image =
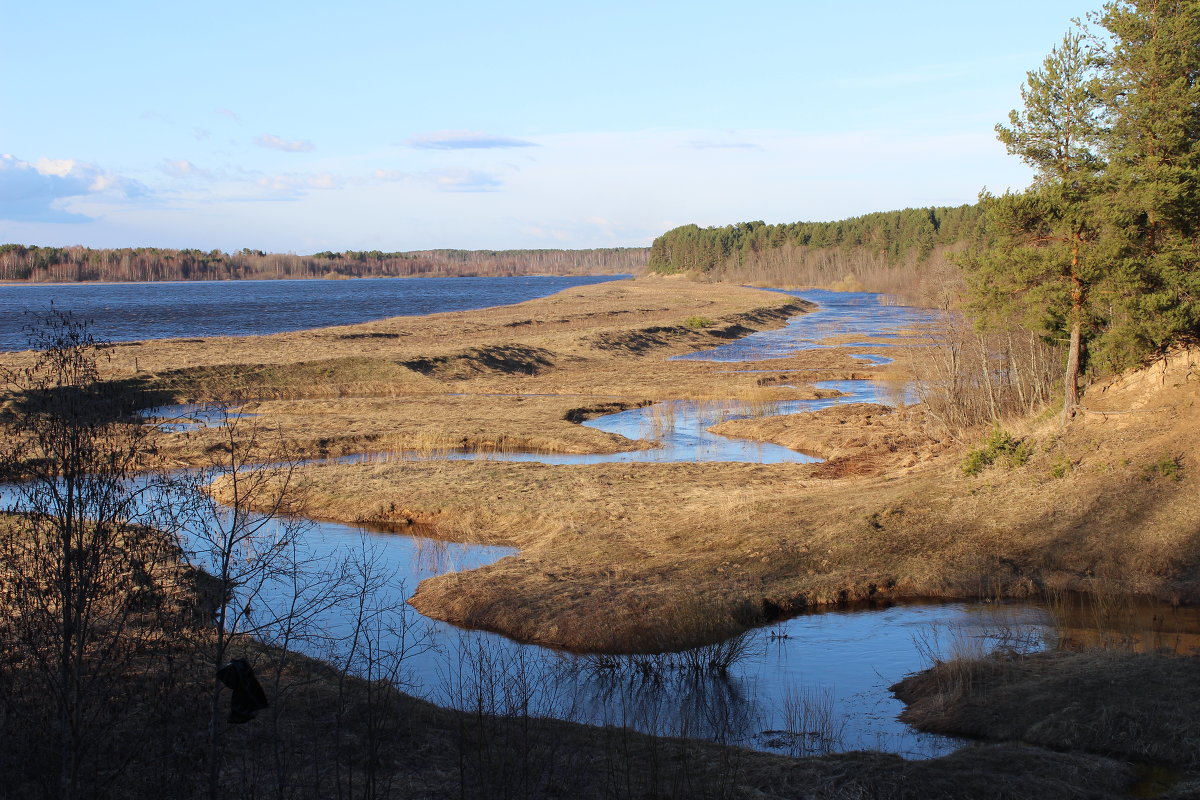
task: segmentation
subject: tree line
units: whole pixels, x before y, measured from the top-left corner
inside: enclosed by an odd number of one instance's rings
[[[281,254],[246,248],[232,252],[142,247],[136,248],[98,249],[83,247],[47,247],[6,244],[0,245],[0,280],[33,282],[132,281],[169,281],[308,278],[508,276],[539,274],[568,275],[638,273],[644,270],[647,248],[601,248],[577,250],[534,249],[493,251],[447,249],[400,252],[364,251],[322,252],[311,255]]]
[[[838,221],[773,224],[755,221],[719,227],[680,226],[654,239],[647,264],[649,271],[662,274],[685,273],[701,274],[712,280],[733,280],[783,284],[833,285],[852,275],[861,285],[882,290],[916,282],[917,274],[941,261],[945,252],[979,242],[985,235],[983,210],[978,204],[953,207],[912,208],[870,214]]]
[[[1023,106],[995,129],[1004,146],[1036,171],[1030,187],[997,195],[984,191],[975,205],[882,212],[840,221],[771,225],[758,221],[720,227],[681,226],[654,240],[646,267],[656,274],[686,273],[712,280],[883,291],[923,304],[962,308],[975,328],[959,326],[946,338],[953,363],[943,378],[925,376],[924,384],[959,399],[979,390],[985,415],[997,421],[1008,409],[1025,411],[1056,394],[1045,382],[1047,364],[1059,362],[1065,419],[1075,412],[1082,376],[1124,370],[1200,332],[1200,4],[1194,0],[1113,0],[1072,29],[1022,86]],[[955,414],[957,427],[980,421],[977,413]]]

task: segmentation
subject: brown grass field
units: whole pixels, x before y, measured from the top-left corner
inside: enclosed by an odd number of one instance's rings
[[[815,396],[812,381],[857,376],[896,380],[898,366],[866,369],[848,347],[813,352],[737,367],[666,359],[780,324],[805,308],[791,297],[736,287],[649,279],[585,287],[515,306],[244,339],[171,340],[116,348],[108,376],[177,401],[232,399],[301,457],[415,449],[434,458],[304,466],[305,509],[314,517],[390,526],[421,525],[423,534],[454,540],[512,545],[520,552],[481,569],[426,580],[411,601],[425,615],[573,651],[667,651],[720,639],[776,616],[823,604],[1083,592],[1194,604],[1200,599],[1199,351],[1182,350],[1135,373],[1087,389],[1083,414],[1061,430],[1053,414],[1009,424],[1024,456],[967,477],[961,467],[965,452],[926,426],[917,410],[846,404],[806,417],[771,417],[773,401]],[[882,754],[858,754],[800,761],[619,734],[620,746],[639,764],[622,788],[560,784],[559,796],[697,796],[727,779],[714,771],[736,762],[736,775],[716,797],[1102,797],[1123,794],[1132,768],[1104,756],[1196,766],[1159,750],[1115,747],[1120,725],[1092,737],[1033,736],[1045,704],[988,688],[989,667],[962,667],[979,673],[966,692],[931,678],[912,691],[915,723],[1003,741],[1022,740],[1083,751],[1069,754],[1005,743],[969,749],[937,761],[912,763]],[[824,464],[609,464],[569,466],[437,459],[444,448],[562,453],[611,452],[646,446],[581,427],[577,421],[605,411],[677,397],[762,408],[760,418],[722,423],[718,431],[778,443],[826,458]],[[535,748],[581,736],[580,769],[614,769],[597,743],[615,732],[585,733],[564,723],[540,722],[524,733]],[[1119,660],[1079,662],[1012,660],[1013,668],[1056,676],[1133,669]],[[159,449],[177,463],[197,462],[218,445],[215,432],[168,436]],[[953,716],[969,699],[995,713],[1026,701],[1031,711],[994,730]],[[413,766],[401,770],[428,789],[400,796],[441,796],[458,778],[442,763],[443,787]],[[431,732],[464,725],[443,711],[416,704],[410,714]],[[497,796],[556,796],[546,786]],[[917,700],[939,697],[937,715]],[[438,744],[418,750],[432,764]]]

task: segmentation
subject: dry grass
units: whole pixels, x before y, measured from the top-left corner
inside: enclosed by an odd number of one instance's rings
[[[642,446],[572,425],[589,415],[578,410],[613,403],[629,406],[673,398],[736,397],[760,411],[776,400],[812,396],[807,389],[764,390],[755,374],[734,372],[725,364],[663,361],[667,356],[719,345],[730,337],[776,326],[809,306],[788,296],[745,289],[648,279],[585,287],[513,306],[259,337],[156,341],[118,347],[105,367],[108,376],[147,393],[153,405],[173,401],[252,400],[265,428],[281,431],[300,454],[315,456],[407,449],[434,451],[451,448],[516,450],[563,453],[610,452]],[[204,433],[161,443],[162,451],[181,461],[201,461],[209,439]],[[854,361],[841,354],[823,357],[834,378],[844,374]],[[685,323],[699,311],[714,324],[700,330]],[[18,367],[29,355],[6,354],[3,361]]]
[[[1089,391],[1091,409],[1138,413],[1086,414],[1062,435],[1051,420],[1026,420],[1012,432],[1029,441],[1029,463],[967,479],[959,469],[961,451],[945,451],[907,417],[870,408],[831,409],[809,419],[768,417],[728,426],[833,457],[826,465],[628,464],[552,467],[537,464],[408,462],[312,467],[306,471],[311,502],[321,516],[341,520],[428,524],[443,538],[516,544],[522,553],[472,573],[439,577],[423,584],[413,602],[427,614],[532,640],[580,649],[654,650],[713,640],[772,614],[817,604],[879,598],[1014,595],[1095,588],[1098,580],[1113,575],[1115,590],[1184,601],[1200,598],[1195,572],[1200,474],[1191,460],[1198,423],[1190,354],[1122,382]],[[813,395],[811,388],[784,389],[788,381],[887,374],[889,367],[869,372],[841,349],[810,351],[757,365],[662,360],[664,356],[712,344],[721,324],[779,325],[787,297],[678,281],[639,281],[588,287],[513,307],[255,339],[243,356],[255,363],[301,357],[317,342],[373,351],[370,357],[421,365],[441,393],[403,393],[395,399],[349,398],[263,403],[255,408],[312,454],[411,447],[434,453],[445,447],[509,447],[557,452],[622,449],[633,445],[564,422],[580,406],[675,398],[744,398],[741,408],[768,410],[777,399]],[[220,342],[148,344],[172,358],[212,359]],[[509,363],[477,355],[503,342]],[[683,323],[695,314],[717,321],[701,331]],[[530,353],[541,354],[536,370],[519,366]]]
[[[542,453],[611,453],[648,446],[568,421],[586,415],[579,410],[602,402],[612,411],[638,404],[591,397],[490,396],[417,394],[390,398],[359,397],[336,399],[253,401],[238,406],[239,412],[258,415],[261,433],[285,439],[291,451],[309,457],[326,457],[357,453],[406,451],[427,457],[454,450],[486,452],[515,451]],[[221,443],[222,431],[208,428],[165,439],[159,449],[182,461]]]
[[[1200,658],[1089,649],[1078,653],[1065,651],[949,661],[899,682],[892,690],[909,705],[901,718],[925,730],[989,740],[1019,741],[1195,770],[1200,768],[1200,671]]]
[[[432,463],[313,468],[308,471],[312,501],[326,517],[358,521],[421,521],[448,538],[513,544],[521,553],[476,571],[426,580],[412,602],[426,614],[531,640],[579,649],[652,650],[705,641],[774,613],[825,603],[900,597],[1027,596],[1049,590],[1129,593],[1189,603],[1200,599],[1195,567],[1200,561],[1200,471],[1191,460],[1200,428],[1188,355],[1095,393],[1088,401],[1096,409],[1146,408],[1150,413],[1086,416],[1062,435],[1052,419],[1018,432],[1033,443],[1030,461],[1016,468],[995,467],[974,478],[963,476],[956,451],[914,467],[900,481],[890,475],[833,481],[814,481],[822,466],[715,464],[608,464],[566,467],[500,463]],[[1178,467],[1164,475],[1155,468],[1166,452],[1178,455]],[[709,625],[693,624],[680,608],[696,608]],[[1071,470],[1060,477],[1055,468],[1066,454]]]
[[[924,430],[924,418],[918,412],[901,411],[879,404],[852,403],[837,405],[811,413],[721,422],[710,430],[721,435],[771,442],[822,458],[825,462],[813,473],[820,477],[841,477],[892,474],[930,460],[945,450],[946,446],[933,434]]]

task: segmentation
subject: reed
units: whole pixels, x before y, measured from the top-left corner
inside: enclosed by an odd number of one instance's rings
[[[782,713],[785,729],[768,733],[786,742],[785,752],[795,757],[826,754],[843,751],[845,744],[846,717],[838,711],[836,701],[831,690],[791,685],[785,687],[782,704]]]

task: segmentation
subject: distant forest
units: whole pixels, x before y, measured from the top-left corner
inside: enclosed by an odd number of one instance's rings
[[[650,272],[662,274],[688,273],[716,281],[732,281],[778,286],[814,286],[908,293],[921,283],[935,278],[939,284],[958,271],[947,261],[946,254],[981,242],[985,239],[984,214],[979,204],[955,207],[918,208],[876,213],[833,222],[801,222],[773,225],[758,221],[704,229],[691,224],[670,230],[653,241],[647,266]]]
[[[401,252],[362,251],[324,252],[311,255],[273,254],[247,248],[233,254],[215,250],[144,248],[98,249],[79,247],[46,247],[0,244],[0,281],[57,282],[110,281],[115,282],[309,278],[506,276],[540,274],[567,275],[635,273],[644,272],[648,248],[618,248],[575,250],[514,250],[498,251],[436,250]]]

